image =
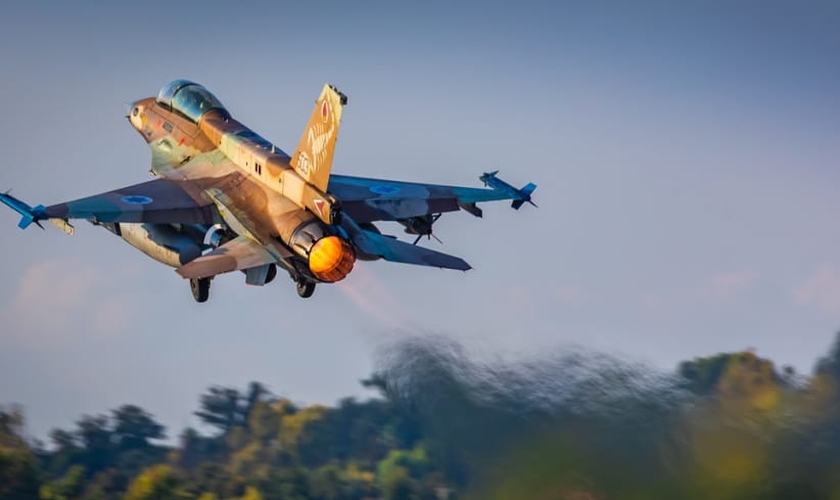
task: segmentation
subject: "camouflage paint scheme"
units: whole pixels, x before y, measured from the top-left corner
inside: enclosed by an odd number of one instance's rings
[[[410,235],[431,235],[433,222],[443,213],[463,209],[479,217],[483,214],[475,203],[511,199],[515,208],[529,200],[535,184],[518,190],[496,177],[496,171],[480,177],[491,189],[435,185],[355,177],[331,174],[335,146],[346,96],[328,84],[322,89],[294,155],[290,156],[233,118],[217,98],[200,85],[182,79],[168,83],[155,98],[141,99],[130,106],[126,117],[151,148],[154,180],[70,202],[34,208],[8,194],[0,194],[1,201],[22,215],[21,228],[46,220],[72,235],[71,219],[84,219],[107,228],[151,257],[173,267],[182,277],[206,283],[215,275],[238,270],[245,272],[248,284],[262,285],[272,280],[279,265],[297,282],[300,295],[310,296],[315,283],[340,281],[351,271],[356,259],[389,261],[462,270],[471,268],[461,259],[380,234],[373,221],[398,221]]]

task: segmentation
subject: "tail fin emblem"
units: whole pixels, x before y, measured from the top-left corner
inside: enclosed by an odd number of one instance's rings
[[[329,106],[327,101],[326,99],[322,101],[321,108],[321,116],[323,123],[327,123],[329,115]]]

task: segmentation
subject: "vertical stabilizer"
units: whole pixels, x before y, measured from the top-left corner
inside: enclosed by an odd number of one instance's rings
[[[292,157],[290,164],[301,177],[322,192],[326,192],[330,174],[343,106],[347,103],[347,97],[328,83],[323,89],[316,103],[315,107],[296,150]]]

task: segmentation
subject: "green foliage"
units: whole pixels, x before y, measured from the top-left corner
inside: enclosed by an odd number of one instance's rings
[[[212,387],[208,391],[208,393],[201,396],[200,403],[201,409],[194,413],[206,424],[218,428],[218,430],[224,433],[236,425],[244,423],[240,404],[241,396],[238,390],[232,388]]]
[[[231,500],[264,500],[258,489],[257,489],[249,485],[246,489],[245,494],[240,497]]]
[[[24,418],[22,408],[14,406],[7,408],[0,405],[0,448],[6,448],[27,449],[27,444],[22,433],[24,422]]]
[[[686,388],[699,395],[710,395],[714,393],[726,369],[727,365],[731,362],[733,358],[737,358],[738,354],[719,354],[711,357],[696,358],[691,361],[685,361],[679,364],[677,372],[686,380]]]
[[[124,405],[105,415],[83,416],[71,430],[53,429],[50,449],[33,448],[23,436],[24,418],[20,408],[0,408],[0,499],[85,500],[125,499],[234,500],[297,500],[568,499],[840,499],[840,335],[831,352],[819,362],[814,376],[796,381],[750,351],[684,361],[666,385],[652,380],[646,372],[599,361],[590,373],[580,374],[587,361],[572,357],[541,371],[529,367],[524,378],[505,370],[483,373],[456,348],[442,355],[414,343],[393,364],[362,383],[378,391],[381,397],[361,402],[348,397],[333,407],[317,405],[298,407],[286,399],[274,397],[261,384],[253,383],[245,390],[214,386],[200,397],[199,419],[215,431],[209,436],[189,427],[181,432],[176,446],[155,444],[167,434],[150,413],[135,405]],[[533,397],[556,380],[564,385],[558,401]]]
[[[41,489],[41,500],[71,500],[80,498],[86,486],[85,469],[80,466],[74,466],[69,469],[66,475],[62,478],[45,485]]]
[[[227,498],[243,495],[247,484],[244,478],[233,473],[228,468],[221,464],[210,462],[204,462],[194,471],[189,476],[186,482],[188,490],[197,495],[203,493],[211,493],[220,498]]]
[[[409,451],[401,450],[391,450],[385,459],[379,463],[377,475],[380,481],[383,486],[391,481],[392,477],[406,472],[411,477],[417,479],[421,478],[431,469],[424,449],[418,446],[413,450]]]
[[[175,469],[167,465],[156,465],[145,470],[138,476],[134,480],[129,487],[124,500],[177,500],[189,497],[180,489],[182,481]]]
[[[163,426],[156,422],[152,416],[144,410],[134,405],[125,405],[112,411],[114,424],[113,439],[119,448],[146,448],[150,446],[149,441],[162,439],[166,437]]]
[[[243,394],[237,389],[217,386],[211,387],[208,392],[200,397],[201,410],[194,412],[204,423],[211,426],[224,433],[236,426],[247,428],[249,424],[249,417],[252,411],[261,400],[270,393],[263,385],[257,382],[251,382],[247,394]]]
[[[113,468],[109,468],[98,473],[89,481],[84,494],[84,500],[108,500],[121,497],[128,487],[129,481],[129,477],[121,470]]]
[[[0,499],[7,500],[29,500],[37,498],[41,484],[37,466],[33,454],[27,450],[16,449],[0,447]]]

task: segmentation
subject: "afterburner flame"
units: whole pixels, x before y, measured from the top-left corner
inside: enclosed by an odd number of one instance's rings
[[[334,282],[339,281],[348,275],[352,269],[355,261],[355,253],[351,245],[345,240],[339,236],[331,235],[319,239],[312,247],[309,253],[309,267],[314,276],[323,282]]]

